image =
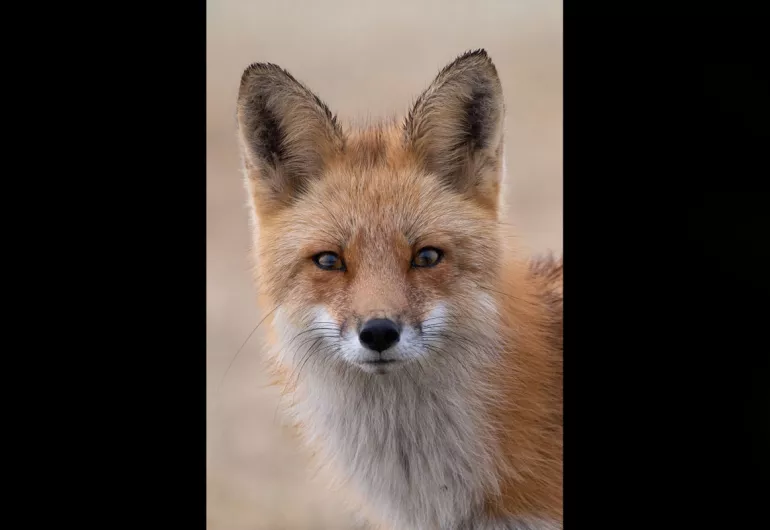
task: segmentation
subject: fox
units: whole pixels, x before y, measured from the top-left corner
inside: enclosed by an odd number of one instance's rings
[[[335,483],[350,491],[368,527],[386,530],[506,530],[562,529],[562,463],[563,257],[524,255],[505,216],[504,97],[496,67],[484,49],[465,52],[441,70],[402,119],[387,119],[364,125],[345,125],[314,92],[283,68],[271,63],[253,63],[242,73],[237,102],[237,130],[252,227],[256,291],[267,329],[265,357],[274,379],[290,402],[286,410],[302,439]]]

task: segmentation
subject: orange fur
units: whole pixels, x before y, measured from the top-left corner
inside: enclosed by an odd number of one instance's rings
[[[254,208],[257,234],[255,249],[263,309],[267,314],[280,306],[300,314],[312,307],[324,307],[342,333],[371,318],[390,318],[418,328],[439,300],[450,306],[457,321],[472,326],[481,317],[495,323],[496,365],[478,385],[495,394],[480,413],[486,425],[498,483],[496,490],[487,492],[483,507],[489,517],[536,516],[562,521],[562,263],[551,258],[528,262],[511,248],[497,207],[502,163],[502,94],[493,65],[484,54],[467,54],[440,73],[403,123],[392,122],[360,130],[343,131],[321,100],[274,65],[254,65],[244,73],[238,110],[248,187]],[[297,390],[302,371],[283,364],[277,347],[270,350],[276,382],[290,395]],[[417,270],[409,268],[416,248],[435,247],[444,250],[444,260],[433,269]],[[343,273],[320,270],[309,258],[323,251],[343,255],[348,270]],[[485,294],[499,311],[486,314],[476,298]],[[283,344],[273,333],[274,347]],[[274,315],[268,315],[267,322],[272,328]]]

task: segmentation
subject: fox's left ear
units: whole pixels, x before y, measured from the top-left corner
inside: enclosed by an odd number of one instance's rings
[[[495,67],[484,49],[465,53],[443,69],[428,88],[417,100],[405,122],[406,140],[420,162],[424,165],[426,170],[438,175],[447,185],[465,195],[471,196],[492,207],[496,207],[499,193],[503,158],[504,103],[501,84]]]

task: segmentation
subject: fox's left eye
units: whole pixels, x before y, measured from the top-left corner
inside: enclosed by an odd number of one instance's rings
[[[412,261],[412,267],[432,267],[439,263],[443,257],[443,253],[441,250],[431,247],[425,247],[418,251]]]
[[[343,261],[336,253],[330,252],[322,252],[312,257],[315,264],[322,270],[336,270],[338,271],[346,269]]]

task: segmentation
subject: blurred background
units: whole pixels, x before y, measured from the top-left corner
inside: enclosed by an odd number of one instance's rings
[[[505,91],[507,118],[508,201],[511,222],[517,226],[522,243],[535,252],[562,249],[562,0],[469,0],[461,1],[391,0],[375,2],[360,0],[208,0],[207,12],[207,530],[342,530],[355,528],[337,495],[311,473],[304,454],[276,414],[277,390],[269,387],[259,364],[260,332],[254,334],[224,375],[239,348],[260,319],[249,269],[248,251],[250,242],[246,196],[242,185],[234,112],[240,74],[252,61],[273,62],[284,67],[318,94],[343,120],[402,114],[442,67],[467,49],[486,48],[496,65]]]

